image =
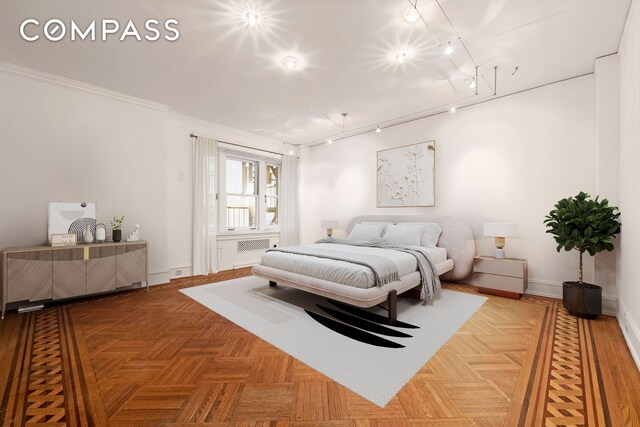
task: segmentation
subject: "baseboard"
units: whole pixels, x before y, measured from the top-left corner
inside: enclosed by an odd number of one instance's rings
[[[529,279],[526,294],[559,299],[563,299],[562,290],[562,283],[535,279]],[[603,314],[614,316],[618,316],[618,299],[614,297],[603,295],[602,300],[602,308]]]
[[[640,329],[635,321],[627,310],[622,301],[619,301],[618,306],[617,320],[631,354],[639,370],[640,368]]]
[[[149,286],[153,286],[163,284],[169,283],[169,282],[172,277],[171,278],[171,274],[168,270],[164,272],[154,273],[149,274],[148,277],[148,282]]]

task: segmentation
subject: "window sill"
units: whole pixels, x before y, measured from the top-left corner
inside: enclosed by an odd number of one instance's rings
[[[245,238],[251,236],[279,236],[280,232],[277,228],[272,230],[245,230],[231,231],[221,232],[217,234],[218,240],[233,240],[239,237]]]

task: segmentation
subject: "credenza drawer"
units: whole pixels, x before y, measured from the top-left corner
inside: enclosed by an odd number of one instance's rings
[[[479,287],[522,294],[526,291],[526,282],[524,278],[519,278],[483,273],[474,273],[474,277],[473,284]]]

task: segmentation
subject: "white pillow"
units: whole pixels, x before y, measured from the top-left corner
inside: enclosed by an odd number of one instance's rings
[[[360,224],[369,225],[384,225],[384,227],[382,235],[383,235],[386,230],[387,226],[395,224],[392,222],[372,222],[362,221],[364,222],[360,222]]]
[[[419,246],[421,245],[421,238],[424,229],[423,225],[409,226],[388,225],[384,238],[387,242],[404,245]]]
[[[402,222],[397,224],[399,226],[408,227],[419,226],[423,226],[423,231],[420,246],[427,247],[436,247],[440,236],[442,232],[441,224],[435,223],[429,223],[407,222]]]
[[[381,236],[384,231],[386,224],[367,224],[357,223],[352,230],[348,237],[348,240],[378,240]]]

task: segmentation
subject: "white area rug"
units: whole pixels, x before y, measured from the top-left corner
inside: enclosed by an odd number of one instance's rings
[[[422,305],[420,301],[403,298],[398,298],[398,320],[417,327],[411,328],[392,327],[364,320],[351,317],[356,323],[350,322],[349,307],[339,307],[325,298],[294,289],[281,287],[270,288],[266,280],[254,277],[239,279],[185,289],[181,292],[365,398],[383,408],[439,349],[472,315],[488,298],[453,291],[443,290],[440,297],[431,305]],[[339,333],[319,322],[318,318],[322,321],[329,317],[328,322],[341,328],[345,318],[354,326],[343,326],[351,333],[356,332],[364,335],[366,339],[379,337],[384,344],[403,346],[399,348],[391,348],[365,343]],[[380,326],[387,327],[396,335],[411,335],[402,337],[364,331],[367,327],[375,329]],[[386,315],[386,311],[377,307],[365,311]],[[305,309],[323,316],[314,318]]]

